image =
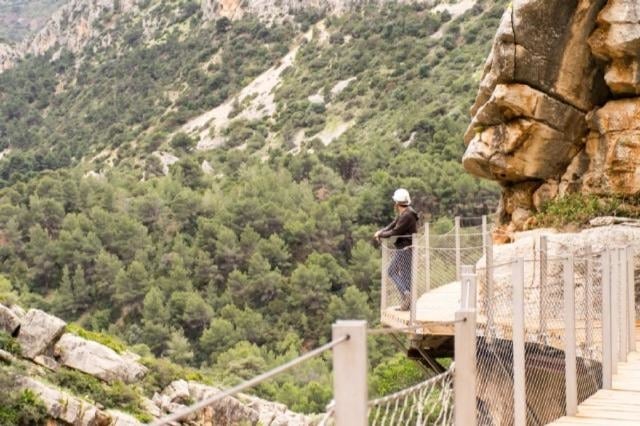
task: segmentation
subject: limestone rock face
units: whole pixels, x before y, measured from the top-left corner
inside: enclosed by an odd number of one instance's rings
[[[24,357],[32,359],[41,353],[63,333],[66,323],[60,319],[37,309],[30,309],[22,320],[22,324],[17,339],[21,347],[22,353]]]
[[[505,13],[495,38],[491,54],[487,61],[476,101],[471,110],[472,120],[464,139],[467,149],[462,161],[466,170],[477,176],[498,181],[503,188],[500,216],[504,224],[510,222],[517,229],[522,229],[529,214],[541,208],[545,203],[574,192],[603,195],[637,195],[640,191],[640,96],[640,57],[640,2],[632,0],[523,0],[514,3]]]
[[[591,193],[635,194],[640,191],[640,97],[609,102],[602,108],[590,115],[589,123],[592,131],[587,143],[587,153],[591,160],[589,169],[585,177],[585,191]]]
[[[589,39],[594,54],[599,58],[607,62],[605,79],[613,93],[620,95],[640,95],[640,4],[634,0],[615,0],[607,3],[597,18],[598,28]]]
[[[84,401],[54,387],[24,376],[21,380],[20,386],[24,389],[29,389],[39,396],[47,409],[48,414],[54,419],[61,420],[69,424],[76,425],[107,426],[112,424],[111,418],[96,407]]]
[[[94,376],[107,382],[112,382],[118,380],[128,383],[132,383],[144,376],[147,371],[145,367],[133,361],[124,358],[111,349],[96,342],[90,341],[68,333],[63,335],[54,347],[54,352],[60,363],[66,366]]]

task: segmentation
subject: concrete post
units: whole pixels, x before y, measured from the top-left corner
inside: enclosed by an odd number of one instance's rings
[[[513,384],[514,388],[513,396],[514,400],[514,426],[526,426],[526,402],[525,367],[525,322],[524,299],[524,260],[520,258],[513,263],[512,268],[513,300],[512,299],[513,319],[513,376],[514,380]]]
[[[333,381],[335,404],[335,426],[366,426],[368,421],[367,357],[367,321],[337,321],[332,327],[332,338],[336,340],[348,334],[349,339],[333,348]]]
[[[476,426],[476,336],[475,332],[476,326],[476,314],[474,309],[461,309],[455,313],[455,339],[454,337],[455,351],[454,390],[454,417],[456,426]]]
[[[564,300],[565,338],[565,372],[566,394],[566,415],[571,416],[576,415],[578,406],[577,385],[576,337],[575,306],[574,261],[573,256],[563,261]]]
[[[460,235],[461,219],[458,215],[455,218],[455,251],[456,273],[456,280],[459,281],[461,276],[461,239]]]
[[[602,358],[602,376],[603,389],[612,389],[613,362],[612,353],[612,336],[611,329],[612,325],[611,308],[611,251],[608,249],[602,253],[602,351],[603,349]]]

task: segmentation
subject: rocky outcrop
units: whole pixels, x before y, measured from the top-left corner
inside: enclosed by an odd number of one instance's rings
[[[43,311],[36,309],[30,309],[22,320],[19,333],[17,339],[21,347],[23,357],[32,359],[44,352],[63,332],[66,325],[64,321]]]
[[[16,313],[4,305],[0,305],[0,331],[3,331],[8,334],[13,336],[17,336],[21,323],[20,319]]]
[[[640,98],[635,98],[640,92],[640,3],[630,0],[525,0],[515,3],[505,12],[487,63],[476,101],[471,110],[473,118],[464,138],[467,148],[463,161],[465,168],[474,175],[497,181],[504,187],[500,215],[504,223],[510,222],[517,228],[525,227],[528,218],[547,202],[574,192],[597,194],[634,195],[640,193],[640,145],[637,141],[640,134]]]
[[[42,401],[47,409],[47,411],[52,418],[64,421],[68,424],[77,425],[108,426],[112,424],[112,420],[110,416],[100,410],[95,406],[85,401],[59,389],[28,377],[24,377],[20,379],[20,388],[24,389],[28,389],[35,393]]]
[[[229,19],[239,19],[249,14],[257,16],[263,19],[276,19],[304,9],[312,9],[324,11],[330,13],[341,13],[349,9],[359,5],[375,3],[383,3],[389,0],[377,0],[372,2],[371,0],[253,0],[249,2],[238,0],[204,0],[201,2],[203,14],[206,19],[216,19],[221,17],[225,17]],[[436,3],[432,0],[400,0],[399,3]]]
[[[55,345],[54,352],[60,363],[66,366],[96,377],[102,380],[110,383],[118,380],[127,383],[132,383],[144,376],[147,371],[145,367],[134,361],[124,358],[111,349],[98,343],[68,333],[63,335]]]
[[[19,53],[17,52],[15,48],[5,43],[0,42],[0,72],[13,67],[16,61],[19,57]]]

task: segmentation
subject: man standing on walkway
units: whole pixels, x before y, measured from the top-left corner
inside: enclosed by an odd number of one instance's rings
[[[409,192],[405,188],[400,188],[395,191],[392,198],[394,202],[394,208],[396,212],[396,217],[389,225],[375,233],[374,237],[378,240],[381,238],[387,238],[396,237],[394,244],[395,250],[391,250],[391,258],[389,266],[387,270],[388,275],[392,279],[401,295],[401,301],[400,310],[409,310],[411,299],[412,238],[412,235],[417,232],[418,215],[411,206],[411,200]]]

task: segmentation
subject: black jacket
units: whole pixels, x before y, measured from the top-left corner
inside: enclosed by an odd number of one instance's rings
[[[404,212],[397,217],[386,227],[382,229],[379,235],[380,238],[388,238],[396,236],[400,236],[395,240],[395,247],[401,249],[412,245],[412,235],[417,233],[418,214],[412,207],[408,207]]]

